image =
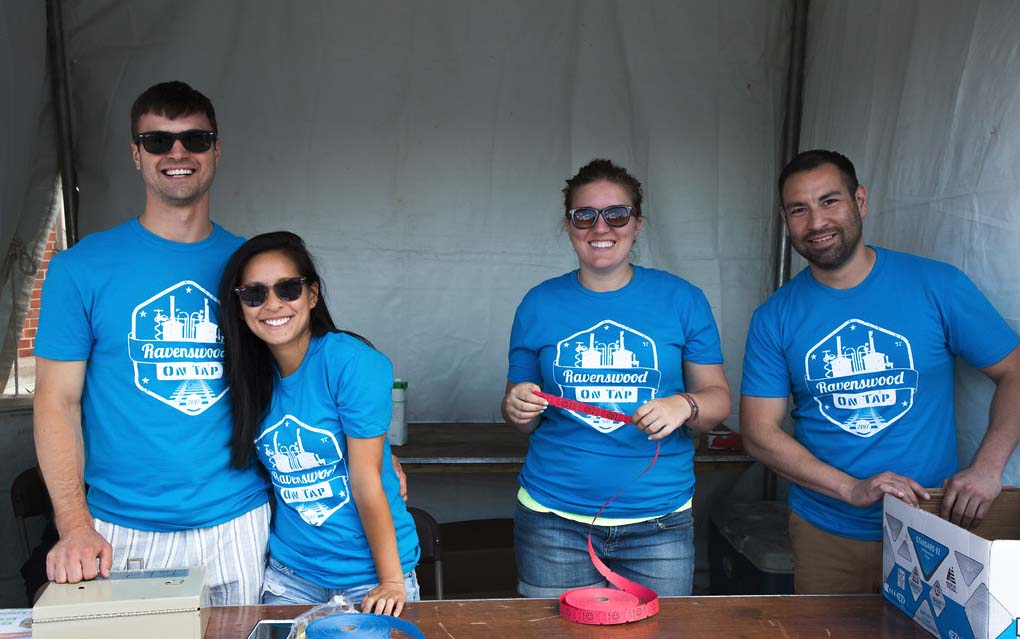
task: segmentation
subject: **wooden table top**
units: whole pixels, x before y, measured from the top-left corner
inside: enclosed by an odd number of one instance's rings
[[[519,472],[527,453],[528,438],[509,425],[492,423],[413,423],[408,425],[407,444],[391,448],[406,470],[414,472],[494,472]],[[695,470],[739,470],[750,466],[754,460],[747,453],[709,450],[702,445],[695,453]]]
[[[923,629],[878,595],[855,596],[766,596],[662,598],[659,613],[656,617],[620,626],[586,626],[563,620],[558,613],[558,601],[548,599],[445,600],[409,603],[402,617],[418,626],[429,639],[718,639],[736,637],[751,639],[781,637],[785,638],[912,639],[931,638]],[[259,619],[291,619],[308,608],[298,606],[265,606],[261,607],[213,607],[205,639],[245,639]]]

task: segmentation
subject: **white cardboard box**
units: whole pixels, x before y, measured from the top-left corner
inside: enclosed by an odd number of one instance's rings
[[[1020,596],[1020,515],[1017,489],[1006,489],[992,506],[982,526],[970,532],[920,508],[915,508],[888,494],[884,498],[883,535],[883,591],[886,598],[932,634],[943,639],[1015,639],[1019,636]],[[936,513],[941,501],[941,491],[932,491],[933,500],[923,507]]]
[[[110,577],[73,584],[49,583],[33,609],[32,639],[71,638],[82,639],[202,639],[208,622],[208,609],[203,567],[181,569],[124,571],[111,573]]]

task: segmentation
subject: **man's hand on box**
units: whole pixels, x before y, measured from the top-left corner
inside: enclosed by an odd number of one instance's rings
[[[942,517],[962,527],[970,529],[977,526],[984,518],[991,504],[1001,491],[1001,481],[998,473],[984,471],[979,468],[972,466],[958,472],[943,482],[945,493],[940,513]]]
[[[899,498],[912,506],[918,506],[920,499],[927,499],[931,497],[923,487],[911,478],[888,471],[856,481],[850,493],[848,503],[858,507],[867,507],[879,501],[886,493]]]

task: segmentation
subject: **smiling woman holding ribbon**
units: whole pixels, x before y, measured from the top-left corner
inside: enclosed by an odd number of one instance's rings
[[[591,528],[593,548],[610,569],[663,595],[686,595],[691,593],[694,556],[691,504],[694,490],[693,445],[681,426],[707,432],[730,414],[730,391],[723,372],[718,332],[706,298],[699,289],[673,274],[632,265],[628,256],[642,227],[642,185],[622,167],[597,158],[566,181],[564,226],[579,260],[579,269],[546,281],[529,291],[517,309],[510,340],[508,381],[501,409],[505,420],[530,436],[529,449],[520,477],[514,534],[520,593],[530,597],[557,597],[568,589],[605,584],[586,552],[591,520],[607,500],[623,489]],[[550,406],[535,390],[629,414],[631,424]],[[660,442],[662,454],[637,484],[630,485],[652,459]]]
[[[322,281],[302,240],[290,232],[275,232],[252,237],[229,259],[220,286],[225,354],[224,365],[233,400],[232,462],[237,468],[248,466],[254,453],[269,472],[276,498],[262,598],[264,604],[320,603],[340,594],[366,612],[399,615],[406,601],[419,599],[415,568],[419,553],[415,524],[404,506],[386,438],[391,412],[392,367],[388,359],[360,337],[338,330],[326,306]]]

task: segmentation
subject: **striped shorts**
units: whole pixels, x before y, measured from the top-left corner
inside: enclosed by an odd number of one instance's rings
[[[270,507],[267,503],[232,520],[212,527],[166,532],[138,530],[95,519],[94,524],[97,532],[109,541],[113,549],[113,570],[161,569],[205,566],[211,605],[259,605],[269,531]]]

